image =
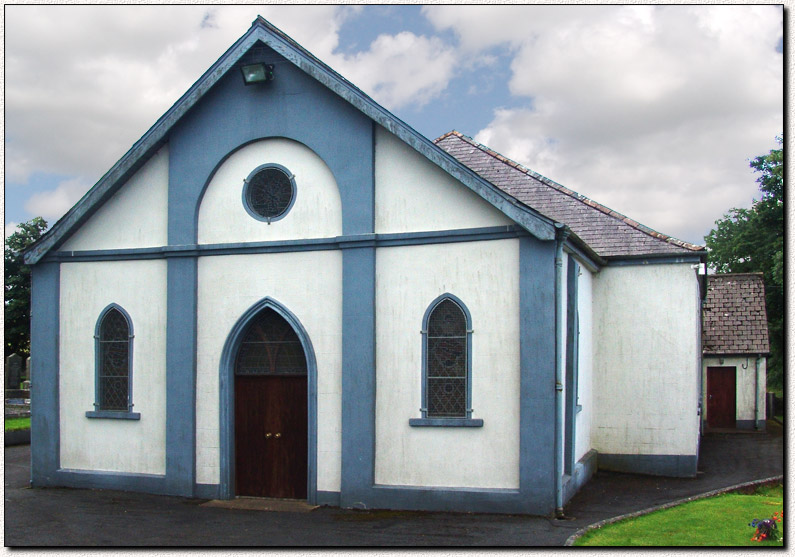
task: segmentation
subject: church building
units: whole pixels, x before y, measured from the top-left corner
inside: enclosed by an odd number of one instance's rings
[[[415,131],[261,17],[25,255],[32,268],[32,485],[130,490],[211,500],[245,496],[287,498],[340,507],[555,514],[598,468],[681,477],[696,476],[702,404],[701,284],[697,271],[706,259],[705,249],[661,234],[519,165],[456,131],[430,141]]]

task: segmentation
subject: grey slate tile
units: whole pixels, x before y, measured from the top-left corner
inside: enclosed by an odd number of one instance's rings
[[[649,229],[641,224],[529,170],[454,130],[437,139],[435,143],[462,163],[505,192],[549,218],[565,224],[601,257],[672,255],[703,253],[705,247],[693,245]]]

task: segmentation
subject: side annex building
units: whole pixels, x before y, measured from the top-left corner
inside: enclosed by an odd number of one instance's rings
[[[701,285],[696,268],[706,260],[706,250],[654,231],[521,166],[455,131],[429,142],[261,17],[24,257],[32,267],[32,485],[122,489],[199,498],[231,498],[241,495],[295,498],[344,507],[553,514],[600,468],[683,477],[696,476],[702,405]],[[240,74],[264,69],[270,73],[262,83],[247,85]]]

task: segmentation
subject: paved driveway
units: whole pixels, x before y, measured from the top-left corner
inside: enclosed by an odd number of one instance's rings
[[[780,427],[772,423],[768,433],[718,434],[706,436],[702,442],[700,472],[696,479],[657,478],[624,474],[598,473],[568,505],[565,511],[575,520],[558,520],[529,516],[381,511],[353,511],[322,507],[309,513],[271,512],[202,507],[199,500],[113,491],[58,488],[28,489],[30,451],[28,446],[7,447],[5,453],[5,546],[445,546],[561,546],[576,530],[603,519],[739,483],[783,474],[783,435]]]

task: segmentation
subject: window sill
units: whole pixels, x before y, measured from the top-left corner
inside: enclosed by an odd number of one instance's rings
[[[409,420],[409,425],[413,427],[482,427],[484,423],[482,419],[461,418],[416,418]]]
[[[140,413],[123,411],[86,411],[86,418],[112,419],[131,420],[140,420]]]

